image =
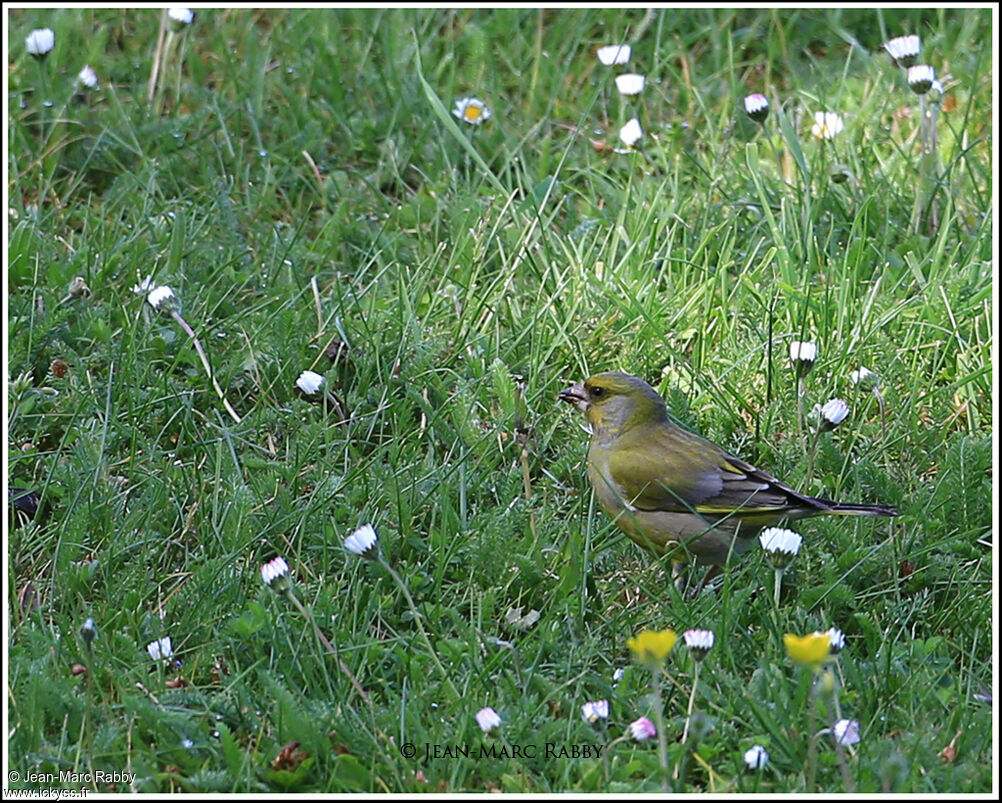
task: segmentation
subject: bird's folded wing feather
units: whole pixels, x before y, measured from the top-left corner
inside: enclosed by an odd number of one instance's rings
[[[709,442],[690,432],[671,432],[667,437],[649,434],[646,443],[640,442],[633,448],[617,448],[609,457],[609,475],[622,492],[627,502],[639,510],[694,512],[708,514],[738,511],[746,513],[812,505],[812,500],[794,491],[766,473],[743,461],[724,452]]]

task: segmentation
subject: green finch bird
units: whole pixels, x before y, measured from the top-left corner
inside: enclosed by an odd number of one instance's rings
[[[719,567],[726,563],[731,552],[738,556],[752,545],[760,530],[785,520],[824,515],[898,516],[896,509],[882,505],[848,504],[804,495],[705,439],[670,422],[663,398],[644,379],[617,372],[600,373],[562,391],[558,396],[585,414],[592,431],[587,463],[589,480],[601,507],[633,541],[659,555],[669,554],[676,567],[692,562]]]

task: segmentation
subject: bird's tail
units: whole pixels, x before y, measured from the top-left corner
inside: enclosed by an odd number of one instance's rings
[[[900,515],[897,509],[891,506],[876,504],[836,503],[832,502],[829,508],[826,512],[831,514],[840,515],[878,516],[885,517],[896,517]]]

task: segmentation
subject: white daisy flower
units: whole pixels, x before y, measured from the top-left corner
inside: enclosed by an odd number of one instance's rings
[[[153,642],[147,645],[146,649],[152,660],[156,661],[169,659],[173,655],[171,637],[167,636]]]
[[[54,32],[48,28],[34,30],[26,37],[25,42],[27,52],[31,55],[37,58],[44,58],[54,48]]]
[[[789,353],[790,359],[793,363],[795,372],[798,378],[802,378],[808,374],[812,368],[817,357],[818,351],[817,345],[813,342],[791,341],[789,349]]]
[[[180,310],[180,302],[178,298],[171,288],[167,286],[155,286],[147,293],[147,301],[155,309],[166,314]]]
[[[619,138],[627,147],[631,147],[637,143],[643,136],[643,131],[637,118],[631,118],[619,131]]]
[[[907,78],[909,86],[916,94],[923,95],[932,89],[935,82],[935,72],[934,68],[928,65],[916,65],[908,68],[907,74]]]
[[[344,546],[352,553],[368,559],[374,559],[378,553],[378,536],[374,528],[369,524],[365,524],[344,539]]]
[[[304,370],[299,376],[296,381],[297,388],[306,396],[313,396],[317,394],[323,386],[325,382],[325,378],[320,374],[309,370]]]
[[[907,35],[894,38],[883,44],[884,48],[899,67],[907,68],[913,65],[919,54],[920,50],[920,37],[916,35]]]
[[[622,95],[632,95],[639,94],[644,88],[646,79],[645,76],[631,73],[627,73],[616,76],[615,81],[617,89]]]
[[[137,284],[132,285],[132,292],[137,294],[143,296],[150,292],[157,285],[152,276],[148,276],[144,279],[143,279]]]
[[[762,547],[768,554],[770,561],[775,568],[780,569],[784,568],[790,564],[798,553],[802,542],[802,536],[795,532],[787,529],[776,527],[770,527],[760,533],[759,540]]]
[[[683,633],[683,639],[687,647],[690,651],[694,660],[700,661],[704,658],[712,648],[715,642],[715,636],[713,632],[709,630],[690,629]]]
[[[491,117],[491,112],[484,102],[474,97],[462,98],[456,101],[455,106],[452,112],[454,116],[472,125],[480,125],[485,121]]]
[[[769,756],[766,750],[761,745],[755,744],[744,753],[743,759],[746,766],[752,770],[759,770],[765,767],[769,760]]]
[[[93,618],[88,618],[79,630],[80,637],[89,648],[96,637],[97,631]]]
[[[830,647],[830,654],[836,655],[844,649],[845,645],[845,637],[843,632],[839,629],[835,627],[831,627],[825,634],[829,637]]]
[[[820,414],[820,427],[824,432],[833,429],[845,420],[849,413],[848,405],[842,399],[836,398],[828,401],[821,407]]]
[[[85,65],[78,74],[77,78],[77,82],[82,86],[89,89],[98,89],[99,85],[98,78],[95,71],[88,65]]]
[[[842,719],[835,723],[832,729],[832,734],[834,739],[840,746],[847,747],[861,742],[860,728],[860,724],[857,720]]]
[[[597,56],[599,60],[603,65],[608,66],[625,64],[630,60],[631,54],[631,45],[611,45],[600,47],[597,51]]]
[[[877,376],[871,371],[865,367],[861,367],[851,372],[849,376],[851,382],[862,390],[867,391],[873,390],[879,383]]]
[[[824,139],[832,139],[844,130],[844,123],[842,118],[836,113],[819,111],[815,113],[815,122],[812,128],[812,134],[816,137]]]
[[[609,713],[609,704],[607,700],[599,700],[587,702],[582,705],[582,716],[584,720],[590,724],[593,724],[600,720],[608,719]]]
[[[183,7],[170,7],[168,10],[168,17],[175,29],[180,29],[189,25],[194,21],[195,15],[193,11],[189,8]]]

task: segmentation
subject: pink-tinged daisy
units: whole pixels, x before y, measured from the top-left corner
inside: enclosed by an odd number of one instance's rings
[[[832,729],[832,735],[836,743],[843,747],[847,747],[861,742],[860,724],[857,720],[842,719],[835,723]]]
[[[282,578],[288,578],[290,569],[284,558],[280,557],[276,557],[261,566],[260,570],[263,582],[268,586],[277,590],[288,581]]]
[[[652,721],[646,717],[641,717],[630,724],[629,728],[632,738],[638,742],[643,742],[656,736],[657,732],[656,727]]]
[[[475,718],[483,733],[487,735],[491,734],[501,726],[502,720],[499,714],[491,707],[486,707],[475,713]]]
[[[745,97],[744,104],[746,112],[751,119],[757,122],[763,122],[767,117],[769,110],[769,102],[765,95],[758,93],[754,93]]]

